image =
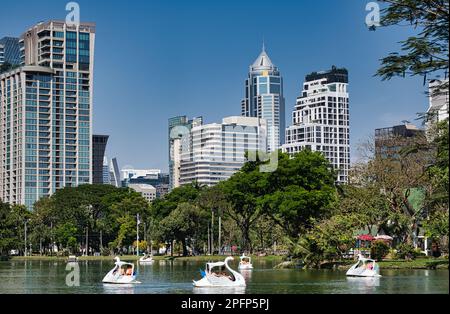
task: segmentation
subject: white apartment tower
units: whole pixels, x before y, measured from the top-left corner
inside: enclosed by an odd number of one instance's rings
[[[0,75],[0,197],[4,202],[26,205],[30,210],[34,203],[42,197],[51,195],[58,189],[68,186],[75,186],[92,182],[92,105],[95,25],[88,23],[77,25],[68,25],[62,21],[51,21],[35,25],[22,35],[20,41],[22,66]]]
[[[222,119],[222,123],[216,123],[194,126],[190,132],[189,145],[189,149],[183,150],[180,163],[180,185],[188,184],[195,181],[201,185],[212,186],[220,182],[229,178],[243,166],[246,161],[245,152],[267,152],[267,124],[265,120],[260,118],[235,116]]]
[[[428,114],[432,115],[431,120],[435,122],[439,122],[443,121],[449,117],[449,92],[448,88],[449,80],[447,77],[445,80],[433,80],[429,82],[429,103]]]
[[[324,72],[314,72],[306,76],[301,96],[297,97],[297,102],[292,115],[292,125],[286,129],[286,143],[281,149],[290,154],[294,154],[305,148],[323,153],[337,172],[337,183],[347,183],[350,164],[349,117],[348,71],[345,69],[338,69],[333,66],[331,70]]]

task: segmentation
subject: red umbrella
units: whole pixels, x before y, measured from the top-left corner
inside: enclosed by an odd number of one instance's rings
[[[371,235],[369,234],[365,234],[367,235],[360,235],[356,238],[359,240],[366,241],[370,241],[374,240],[374,237]]]

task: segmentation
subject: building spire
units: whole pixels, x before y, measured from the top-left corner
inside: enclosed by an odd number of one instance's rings
[[[265,39],[263,35],[262,48],[262,52],[266,52],[265,45]]]

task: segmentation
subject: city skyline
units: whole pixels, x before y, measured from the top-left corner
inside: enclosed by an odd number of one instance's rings
[[[305,75],[312,71],[325,70],[334,65],[347,68],[351,74],[351,129],[352,157],[357,158],[355,147],[364,137],[373,135],[374,129],[400,123],[403,119],[415,122],[416,113],[427,111],[428,102],[421,77],[383,82],[373,75],[380,64],[376,60],[398,48],[397,42],[409,33],[401,29],[396,32],[377,31],[371,33],[365,25],[365,2],[358,6],[321,0],[318,4],[288,4],[278,9],[272,23],[263,24],[259,29],[238,31],[245,23],[239,19],[255,8],[255,1],[243,4],[232,1],[228,4],[193,3],[189,5],[175,2],[177,10],[169,9],[171,4],[156,2],[139,4],[132,8],[125,8],[119,4],[108,6],[79,1],[82,21],[97,23],[96,55],[93,134],[110,134],[106,155],[117,157],[121,165],[132,165],[138,168],[159,168],[168,173],[167,152],[167,119],[181,115],[204,117],[206,123],[219,121],[226,116],[239,115],[243,91],[242,83],[247,76],[248,66],[260,53],[263,38],[272,61],[281,69],[284,79],[286,126],[291,125],[290,118]],[[18,17],[12,21],[0,18],[0,36],[19,36],[24,29],[41,20],[60,19],[66,17],[65,5],[43,5],[29,2],[30,10],[23,12],[22,6],[11,3],[5,4],[5,10]],[[133,22],[119,23],[122,9],[134,17]],[[113,45],[115,35],[127,37],[120,47]],[[137,73],[130,60],[142,60]],[[262,1],[258,8],[263,11],[271,5]],[[123,74],[113,80],[111,68]],[[135,80],[124,81],[132,72]],[[322,16],[321,25],[312,22]],[[229,19],[231,13],[236,19]]]

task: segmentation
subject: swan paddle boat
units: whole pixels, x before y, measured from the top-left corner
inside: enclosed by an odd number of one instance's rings
[[[233,260],[233,257],[227,257],[224,262],[207,263],[206,268],[204,272],[202,270],[203,278],[197,281],[193,280],[193,285],[196,287],[245,287],[246,283],[244,277],[239,273],[230,268],[228,263]],[[221,271],[217,273],[212,270],[217,268]],[[225,268],[229,273],[230,274],[225,273]]]
[[[139,263],[142,264],[152,264],[154,260],[153,260],[152,256],[147,254],[147,255],[142,256],[139,260]]]
[[[238,268],[240,270],[249,270],[253,269],[253,266],[251,262],[251,258],[249,256],[245,256],[245,254],[243,254],[240,258],[240,262]]]
[[[372,259],[364,258],[360,253],[358,256],[358,262],[351,267],[347,272],[346,274],[347,276],[364,277],[382,277],[379,273],[379,266],[376,262],[376,261]]]
[[[109,272],[105,276],[102,281],[103,283],[118,284],[124,284],[141,283],[136,280],[136,274],[134,271],[134,264],[121,261],[119,257],[115,257],[115,267]]]

